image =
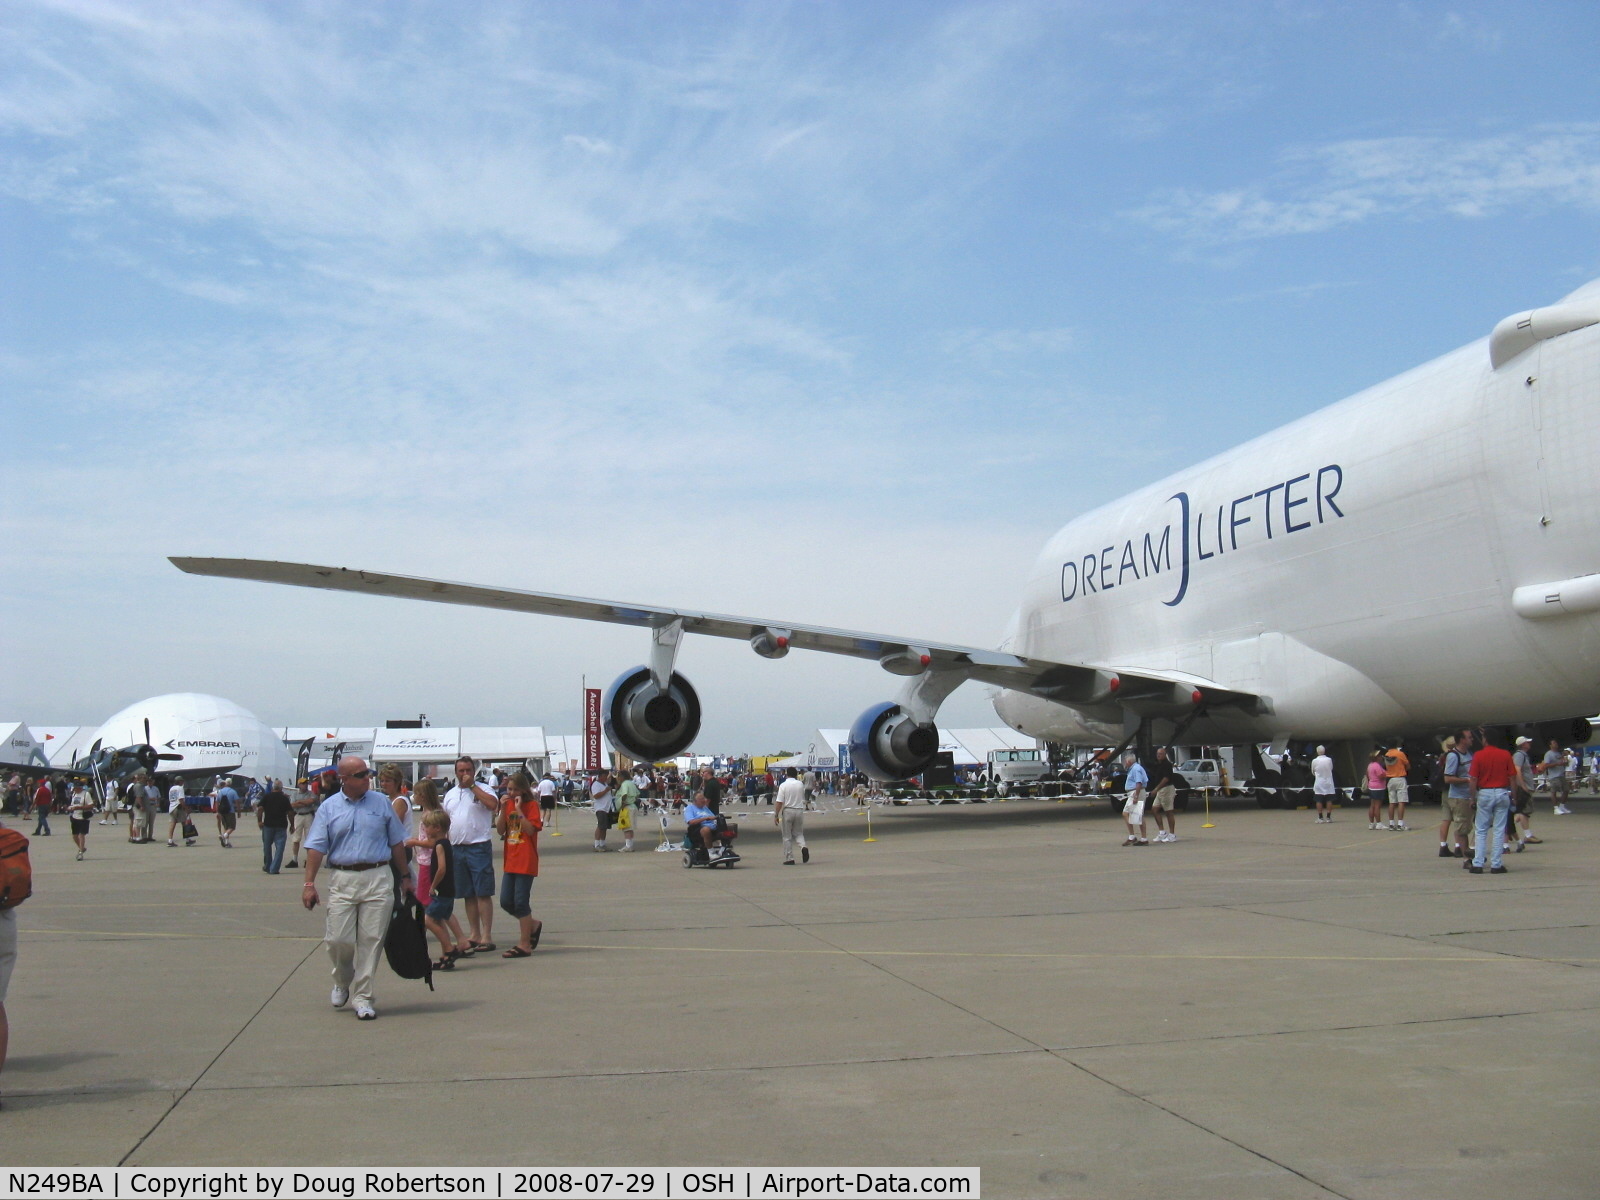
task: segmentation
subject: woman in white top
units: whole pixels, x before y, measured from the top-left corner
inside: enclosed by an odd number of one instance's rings
[[[95,804],[93,796],[82,782],[76,782],[73,786],[68,807],[68,812],[72,837],[77,847],[77,860],[82,861],[86,852],[86,840]]]
[[[377,778],[379,788],[390,799],[392,806],[406,833],[407,840],[418,838],[420,814],[413,810],[410,796],[404,790],[404,774],[397,763],[384,763],[379,768]],[[409,870],[414,892],[417,884],[417,864],[412,860]]]

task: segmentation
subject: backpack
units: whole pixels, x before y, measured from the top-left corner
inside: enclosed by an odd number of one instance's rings
[[[0,909],[10,909],[19,905],[32,894],[32,877],[27,838],[16,830],[0,828]]]
[[[1453,750],[1438,756],[1430,772],[1429,785],[1437,792],[1442,794],[1445,787],[1446,764],[1449,757],[1457,753]]]
[[[428,947],[423,908],[414,895],[406,895],[402,892],[397,897],[395,907],[385,939],[385,956],[391,970],[401,979],[423,979],[432,991],[432,960]]]

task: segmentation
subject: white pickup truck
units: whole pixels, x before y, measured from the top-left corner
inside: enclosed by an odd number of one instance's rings
[[[1049,765],[1038,749],[996,749],[988,752],[988,767],[990,779],[1000,784],[1032,783],[1044,778],[1049,772]]]

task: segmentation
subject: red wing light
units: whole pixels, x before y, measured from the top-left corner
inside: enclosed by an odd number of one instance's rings
[[[776,643],[779,648],[786,648],[790,645],[788,637],[780,637],[776,639]]]
[[[1197,705],[1201,703],[1204,697],[1202,691],[1196,689],[1191,692],[1191,702]]]
[[[1119,676],[1111,676],[1108,686],[1110,691],[1115,692],[1120,688],[1121,682]]]
[[[920,659],[921,665],[925,667],[932,663],[931,655],[927,654],[921,654]]]

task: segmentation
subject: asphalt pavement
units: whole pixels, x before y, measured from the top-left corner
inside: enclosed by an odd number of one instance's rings
[[[1411,832],[1374,831],[1348,806],[1327,826],[1302,811],[1261,811],[1243,801],[1181,816],[1177,844],[1123,848],[1120,822],[1102,805],[1034,801],[882,810],[867,824],[855,811],[811,817],[812,863],[784,868],[770,816],[744,815],[743,862],[734,870],[685,870],[645,825],[636,854],[593,854],[582,812],[562,812],[562,837],[545,836],[533,903],[546,931],[531,960],[477,957],[427,988],[381,972],[374,1023],[331,1008],[320,917],[298,907],[299,873],[265,876],[250,818],[231,849],[127,845],[124,828],[92,825],[88,858],[77,863],[64,818],[33,844],[37,894],[19,910],[21,955],[10,993],[11,1058],[1,1076],[0,1158],[6,1166],[980,1166],[985,1197],[1588,1198],[1600,1191],[1594,1115],[1600,1108],[1595,870],[1600,801],[1578,799],[1573,817],[1535,816],[1544,843],[1508,859],[1508,874],[1473,876],[1437,854],[1435,807],[1414,806]],[[515,923],[500,913],[494,940],[508,947]]]

